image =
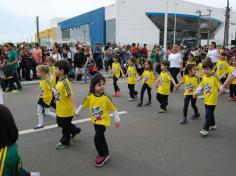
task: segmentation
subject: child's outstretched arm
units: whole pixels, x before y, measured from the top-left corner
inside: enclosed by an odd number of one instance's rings
[[[115,123],[115,127],[118,128],[120,127],[120,119],[119,114],[116,109],[114,112],[113,110],[113,115]]]
[[[81,104],[75,111],[76,116],[79,116],[83,108]]]
[[[178,86],[173,78],[171,78],[171,81],[176,88],[178,89]]]
[[[178,85],[177,83],[177,88],[179,89],[184,83],[183,79]]]
[[[199,85],[195,91],[194,92],[194,96],[197,97],[199,96],[202,91],[203,87]]]

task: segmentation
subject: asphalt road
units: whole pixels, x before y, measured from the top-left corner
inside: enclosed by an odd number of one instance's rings
[[[197,102],[201,115],[201,119],[196,121],[190,120],[188,124],[184,126],[178,125],[182,117],[183,95],[183,90],[175,91],[169,98],[168,114],[158,114],[159,105],[155,98],[155,90],[153,90],[153,103],[151,107],[146,107],[136,108],[137,102],[128,102],[128,91],[127,84],[123,78],[120,84],[122,96],[113,100],[117,106],[119,111],[127,111],[127,114],[121,115],[121,129],[115,129],[114,124],[106,131],[106,135],[111,155],[110,161],[102,168],[97,169],[94,165],[95,156],[97,155],[93,141],[94,131],[93,127],[90,122],[79,123],[78,125],[83,129],[77,140],[72,142],[70,147],[61,151],[57,151],[54,147],[58,142],[61,136],[61,129],[55,128],[39,132],[20,135],[18,142],[23,162],[24,168],[33,171],[40,171],[42,176],[117,176],[141,176],[145,175],[150,176],[207,176],[211,175],[218,176],[236,176],[236,169],[235,165],[236,161],[236,132],[235,128],[236,124],[236,117],[235,102],[228,102],[226,95],[221,96],[215,113],[218,129],[214,131],[206,138],[201,138],[199,132],[204,124],[204,108],[203,99]],[[22,93],[4,95],[4,102],[11,110],[15,118],[19,131],[29,130],[36,124],[37,120],[34,115],[36,112],[38,85],[25,85]],[[88,92],[88,85],[82,85],[78,82],[73,84],[74,93],[78,105],[80,104]],[[107,80],[106,92],[110,94],[114,91],[111,80]],[[55,120],[45,117],[45,125],[51,125],[56,124]],[[88,111],[86,110],[81,113],[80,119],[88,118]],[[194,112],[189,107],[189,117]],[[140,84],[139,82],[136,89],[140,91]]]

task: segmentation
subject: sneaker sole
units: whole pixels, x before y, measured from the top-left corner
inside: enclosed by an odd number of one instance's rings
[[[105,165],[110,158],[110,156],[109,156],[102,162],[104,163],[99,164],[94,165],[98,168],[99,168]]]

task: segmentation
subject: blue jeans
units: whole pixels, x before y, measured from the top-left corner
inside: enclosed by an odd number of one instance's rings
[[[22,89],[22,86],[20,81],[19,76],[17,71],[15,71],[13,75],[14,82],[17,84],[17,89]]]
[[[92,77],[88,72],[88,67],[86,65],[84,68],[84,80],[83,78],[84,83],[87,83],[88,76],[90,79]]]
[[[210,126],[214,126],[215,125],[215,121],[214,112],[216,106],[214,105],[205,105],[205,114],[206,112],[205,117],[205,123],[203,129],[207,131],[208,131]]]

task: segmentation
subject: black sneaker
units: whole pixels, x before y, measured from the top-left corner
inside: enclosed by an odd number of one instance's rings
[[[143,106],[150,106],[151,104],[152,103],[148,102]]]
[[[77,136],[81,131],[81,129],[77,127],[78,129],[78,131],[76,133],[72,134],[71,135],[71,139],[75,139],[76,138],[76,134]]]
[[[181,123],[179,124],[183,125],[187,124],[187,120],[185,119],[179,122]]]
[[[142,107],[144,105],[142,103],[138,103],[137,106],[138,107]]]
[[[199,119],[200,117],[200,113],[196,113],[198,114],[193,115],[191,119]]]

